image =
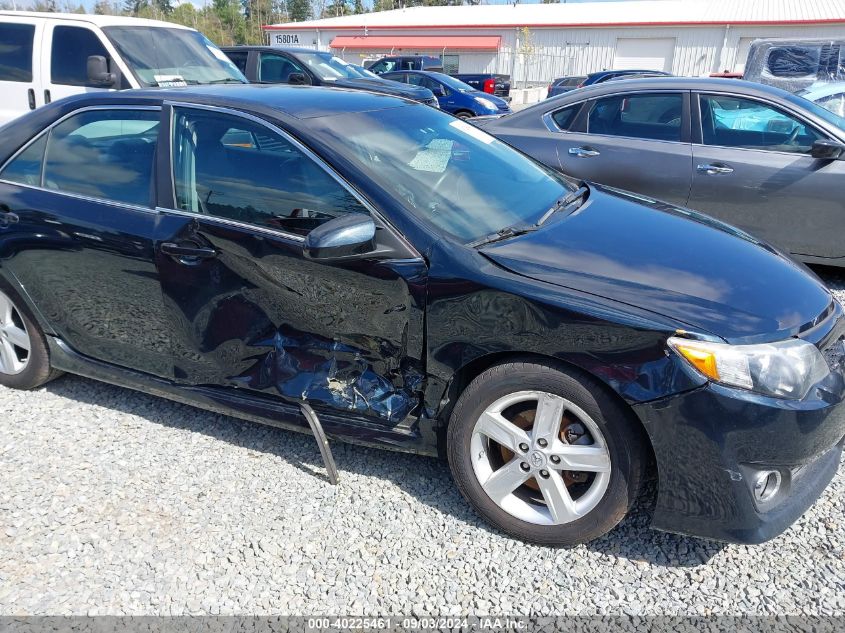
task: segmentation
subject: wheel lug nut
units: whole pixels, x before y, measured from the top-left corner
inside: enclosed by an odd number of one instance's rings
[[[530,470],[530,468],[529,464],[525,462],[521,462],[520,467],[522,470],[526,472]]]
[[[555,455],[554,455],[552,456],[551,457],[551,462],[555,464],[559,464],[560,462],[561,461],[559,456]]]
[[[545,448],[548,444],[546,440],[542,438],[538,440],[538,445],[543,448]]]
[[[519,449],[523,452],[527,452],[529,450],[529,446],[528,445],[524,443],[520,443],[519,445]]]
[[[542,478],[548,478],[549,476],[549,475],[548,471],[544,470],[541,470],[540,473],[539,473]]]

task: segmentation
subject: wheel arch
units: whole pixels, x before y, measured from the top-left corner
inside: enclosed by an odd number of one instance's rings
[[[632,420],[642,437],[649,453],[650,469],[654,468],[655,454],[651,439],[640,419],[630,404],[604,380],[574,363],[557,357],[534,352],[509,352],[495,352],[478,357],[466,363],[454,373],[446,388],[443,399],[444,404],[438,412],[438,454],[443,458],[446,454],[446,434],[452,411],[460,395],[475,378],[491,367],[509,362],[532,362],[561,367],[573,373],[587,376],[593,381],[609,396],[629,412]]]

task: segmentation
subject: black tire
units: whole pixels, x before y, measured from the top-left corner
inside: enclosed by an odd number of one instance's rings
[[[462,110],[455,113],[455,116],[462,119],[467,119],[472,118],[476,115],[474,113],[469,111],[463,110]]]
[[[641,426],[635,416],[597,381],[588,375],[562,366],[532,362],[510,362],[495,366],[483,372],[461,394],[452,413],[447,432],[447,453],[451,471],[460,491],[481,516],[503,531],[523,541],[552,546],[572,546],[592,540],[608,532],[623,519],[637,498],[647,465],[648,456]],[[522,520],[505,511],[486,494],[474,472],[470,447],[472,434],[477,420],[490,405],[503,396],[523,390],[545,391],[565,398],[578,406],[591,417],[603,435],[611,461],[611,472],[606,491],[596,506],[585,515],[571,522],[557,525],[539,525]]]
[[[10,299],[16,312],[25,327],[30,340],[31,347],[26,366],[21,372],[12,374],[0,372],[0,385],[10,388],[22,390],[30,390],[39,387],[59,376],[63,373],[50,367],[49,351],[44,333],[38,324],[27,306],[7,283],[0,281],[0,292]]]

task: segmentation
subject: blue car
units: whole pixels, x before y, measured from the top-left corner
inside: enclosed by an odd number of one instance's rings
[[[443,73],[427,71],[402,71],[380,74],[381,78],[427,88],[433,92],[439,103],[441,109],[461,118],[511,113],[510,107],[505,100],[488,93],[480,91],[463,82]]]

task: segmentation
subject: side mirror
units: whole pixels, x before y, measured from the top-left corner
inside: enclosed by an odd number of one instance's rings
[[[117,78],[116,74],[109,71],[107,58],[101,55],[92,55],[87,58],[87,78],[89,83],[103,87],[110,87],[116,84]]]
[[[813,144],[811,150],[811,156],[816,159],[825,160],[835,160],[840,158],[845,150],[845,145],[835,141],[827,140],[816,140]]]
[[[306,235],[303,246],[303,252],[308,259],[337,259],[366,254],[375,250],[375,240],[376,226],[369,214],[351,213],[333,219],[315,228]]]
[[[435,96],[440,97],[445,97],[446,95],[446,89],[442,86],[437,86],[435,90],[434,91]]]
[[[287,83],[290,85],[310,85],[311,83],[308,77],[305,73],[299,72],[293,72],[289,74]]]

